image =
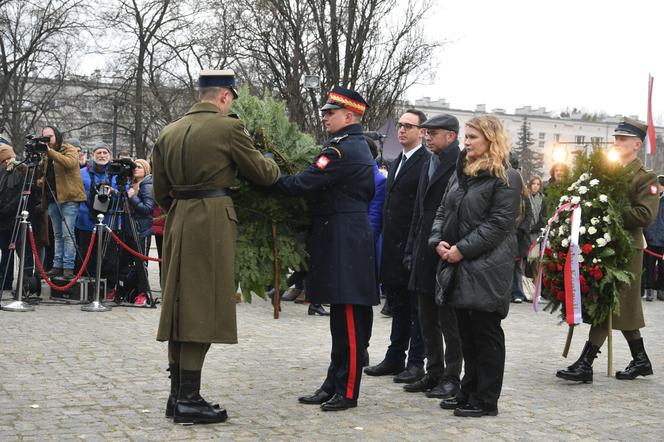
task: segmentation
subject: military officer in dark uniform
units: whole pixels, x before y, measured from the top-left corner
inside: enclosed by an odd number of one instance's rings
[[[234,264],[237,218],[232,200],[227,191],[238,174],[258,185],[272,185],[279,177],[279,168],[273,160],[264,158],[255,147],[241,120],[228,115],[236,95],[234,71],[202,71],[199,78],[199,101],[184,116],[163,129],[155,145],[153,153],[153,187],[155,199],[168,213],[168,220],[165,226],[162,283],[162,305],[157,340],[168,341],[169,367],[171,374],[171,391],[166,408],[166,417],[173,417],[175,423],[188,424],[221,422],[227,419],[226,411],[208,403],[200,395],[201,371],[205,357],[211,343],[236,344],[237,340]]]
[[[620,163],[624,166],[623,173],[630,181],[629,195],[630,205],[623,208],[622,216],[624,227],[631,235],[635,249],[626,269],[635,275],[633,282],[622,287],[619,294],[620,313],[612,316],[612,329],[621,330],[629,346],[633,359],[624,370],[616,372],[615,377],[621,380],[632,380],[639,376],[653,375],[652,365],[645,351],[640,329],[645,326],[641,300],[641,279],[644,243],[643,238],[643,229],[651,224],[657,216],[659,203],[657,177],[653,172],[645,169],[638,156],[647,132],[648,127],[638,121],[625,117],[614,131],[614,144]],[[597,326],[591,326],[588,339],[578,360],[566,369],[559,370],[555,376],[568,380],[586,382],[592,382],[593,378],[592,364],[608,335],[608,323]]]
[[[305,197],[308,201],[312,222],[310,244],[310,265],[307,283],[307,295],[311,304],[331,303],[330,327],[332,338],[331,360],[325,381],[312,395],[300,397],[299,402],[307,404],[320,404],[323,411],[345,410],[356,406],[361,380],[363,355],[369,341],[373,317],[372,306],[379,303],[377,288],[374,238],[368,215],[368,208],[375,191],[374,178],[374,162],[360,123],[367,107],[365,100],[355,91],[335,85],[321,111],[326,132],[330,135],[319,154],[308,168],[299,174],[280,178],[276,185],[278,191],[291,195]]]

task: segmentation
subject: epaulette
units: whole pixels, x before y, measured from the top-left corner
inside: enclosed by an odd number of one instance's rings
[[[337,144],[341,141],[347,137],[348,137],[348,134],[344,134],[344,135],[332,138],[330,142],[331,143]]]
[[[229,112],[228,117],[236,119],[240,119],[238,115],[234,113],[230,113]]]

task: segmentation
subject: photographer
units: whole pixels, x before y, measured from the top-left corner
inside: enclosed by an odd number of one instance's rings
[[[78,159],[78,154],[74,146],[62,142],[63,137],[59,130],[52,126],[48,126],[42,130],[42,136],[49,137],[49,143],[39,148],[44,148],[46,156],[42,161],[42,168],[45,176],[41,181],[42,191],[42,207],[48,207],[48,214],[53,227],[54,239],[54,249],[53,268],[48,272],[49,277],[56,277],[60,276],[64,279],[72,279],[74,275],[73,270],[75,265],[76,249],[74,230],[79,208],[79,203],[85,201],[85,193],[81,177]]]
[[[109,147],[104,142],[98,142],[94,148],[91,161],[89,165],[81,169],[81,176],[87,200],[80,204],[76,225],[77,240],[81,251],[87,251],[97,221],[96,217],[100,212],[104,214],[104,224],[108,225],[110,220],[112,199],[117,190],[116,180],[108,172],[108,166],[111,155]],[[109,288],[115,286],[115,265],[117,261],[117,250],[114,244],[110,244],[106,249],[102,262],[102,277],[107,278]],[[96,244],[87,267],[87,274],[95,275],[96,261]]]
[[[145,255],[149,253],[152,224],[152,214],[155,204],[152,194],[152,177],[150,164],[145,159],[136,159],[133,171],[133,179],[127,193],[127,198],[132,217],[136,228],[137,242],[135,239],[128,220],[123,220],[122,226],[124,230],[126,242],[132,249],[140,251]],[[132,267],[136,275],[136,295],[133,301],[135,305],[145,306],[152,300],[147,274],[147,263],[142,259],[130,254],[123,249],[120,253],[119,263],[121,271]]]

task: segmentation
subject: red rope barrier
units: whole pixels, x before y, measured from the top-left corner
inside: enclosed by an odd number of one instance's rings
[[[644,252],[652,256],[656,257],[660,259],[664,259],[664,255],[660,254],[658,254],[647,249],[647,248],[642,250],[644,251]]]
[[[156,258],[144,255],[132,249],[119,238],[111,229],[107,227],[108,231],[114,240],[124,249],[133,255],[142,259],[152,261],[159,262],[163,261],[159,258]]]
[[[34,236],[32,229],[30,227],[29,232],[29,237],[32,251],[35,263],[42,277],[51,288],[57,291],[65,291],[72,287],[81,277],[85,270],[90,258],[92,251],[92,249],[95,243],[96,232],[94,230],[92,233],[88,250],[87,250],[85,258],[77,275],[67,284],[63,286],[58,286],[52,282],[44,270],[41,262],[39,258]]]

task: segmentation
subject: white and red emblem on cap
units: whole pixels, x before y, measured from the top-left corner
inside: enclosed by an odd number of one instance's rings
[[[327,156],[323,155],[321,155],[315,163],[315,167],[319,169],[320,170],[324,170],[328,166],[331,161]]]
[[[658,191],[658,190],[657,186],[653,184],[654,185],[650,185],[649,190],[651,195],[657,195]]]

